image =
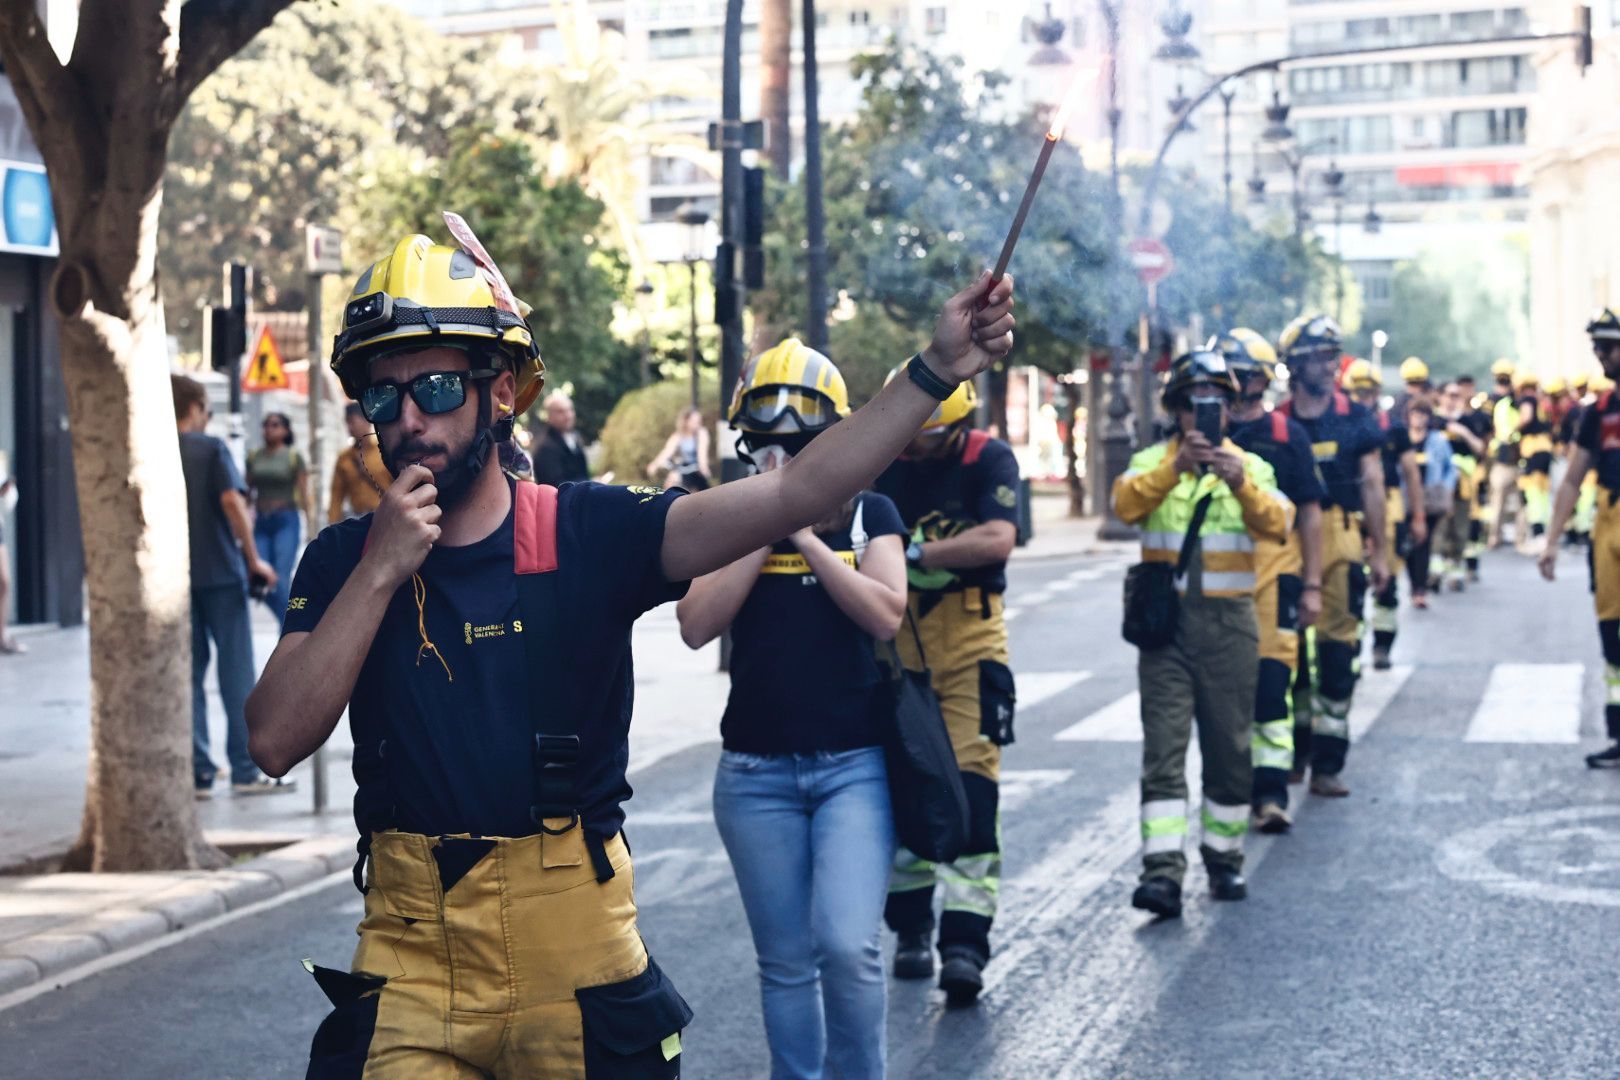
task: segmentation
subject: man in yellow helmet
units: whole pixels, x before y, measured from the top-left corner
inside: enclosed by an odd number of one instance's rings
[[[1142,869],[1131,905],[1165,919],[1181,915],[1188,829],[1187,746],[1195,724],[1203,757],[1200,853],[1214,900],[1239,902],[1248,896],[1241,870],[1254,783],[1251,739],[1261,655],[1255,596],[1261,544],[1284,546],[1293,523],[1292,504],[1278,489],[1273,468],[1258,454],[1245,451],[1225,435],[1229,411],[1240,390],[1222,352],[1198,351],[1176,358],[1161,400],[1176,429],[1172,436],[1136,453],[1112,490],[1115,509],[1122,521],[1141,525],[1143,566],[1159,566],[1169,623],[1153,641],[1136,635],[1143,745],[1141,796]]]
[[[1298,422],[1264,406],[1264,395],[1276,378],[1276,351],[1259,333],[1246,328],[1235,328],[1211,340],[1210,349],[1223,355],[1239,387],[1230,415],[1230,436],[1235,445],[1271,465],[1279,491],[1295,505],[1295,523],[1283,541],[1257,539],[1255,606],[1259,632],[1259,669],[1251,743],[1253,767],[1252,826],[1265,834],[1290,831],[1288,777],[1294,766],[1294,723],[1291,690],[1297,676],[1300,635],[1314,625],[1322,609],[1322,500],[1326,495],[1314,458],[1310,439]]]
[[[1555,576],[1560,536],[1579,499],[1581,486],[1588,471],[1595,469],[1602,491],[1597,500],[1589,560],[1601,646],[1605,661],[1605,721],[1612,746],[1586,757],[1589,768],[1620,768],[1620,395],[1607,388],[1584,413],[1567,472],[1558,490],[1544,545],[1538,560],[1542,575],[1551,582]],[[1613,309],[1603,309],[1587,326],[1593,349],[1607,379],[1620,378],[1620,315]]]
[[[1479,581],[1481,556],[1484,550],[1489,520],[1489,503],[1490,443],[1493,433],[1493,420],[1488,410],[1489,396],[1478,391],[1474,375],[1464,372],[1457,377],[1456,385],[1461,402],[1460,422],[1481,442],[1480,451],[1474,454],[1473,485],[1474,498],[1471,502],[1464,561],[1466,581],[1471,584]]]
[[[1515,377],[1516,407],[1518,411],[1519,454],[1521,472],[1518,483],[1524,505],[1525,532],[1516,538],[1517,549],[1522,553],[1531,554],[1545,533],[1550,515],[1551,471],[1554,458],[1554,424],[1538,377],[1533,372],[1521,371]]]
[[[1560,423],[1558,441],[1566,465],[1572,460],[1581,423],[1586,410],[1595,403],[1591,379],[1585,371],[1574,374],[1570,381],[1572,399]],[[1583,480],[1575,509],[1565,533],[1565,542],[1570,546],[1581,546],[1588,542],[1595,513],[1598,486],[1595,473],[1590,471]]]
[[[1430,370],[1425,361],[1415,356],[1409,356],[1400,364],[1399,375],[1404,388],[1397,397],[1390,411],[1390,420],[1394,426],[1405,426],[1405,406],[1411,400],[1422,400],[1433,404],[1433,388],[1430,378]]]
[[[1491,366],[1494,385],[1490,405],[1493,428],[1493,437],[1489,447],[1492,459],[1489,475],[1489,530],[1486,546],[1492,549],[1501,546],[1504,526],[1510,513],[1514,515],[1516,536],[1522,540],[1525,529],[1523,500],[1519,493],[1520,439],[1520,413],[1514,390],[1515,366],[1507,359],[1500,359]]]
[[[1283,333],[1278,348],[1288,366],[1291,397],[1280,409],[1306,429],[1328,496],[1323,502],[1323,612],[1316,628],[1301,644],[1308,651],[1300,666],[1301,692],[1295,696],[1296,775],[1302,776],[1309,762],[1311,794],[1342,798],[1350,793],[1341,776],[1349,750],[1349,713],[1358,676],[1362,610],[1370,576],[1364,560],[1370,557],[1371,585],[1376,593],[1390,577],[1386,560],[1384,475],[1379,456],[1385,438],[1373,413],[1338,390],[1335,374],[1344,346],[1339,324],[1325,315],[1307,315],[1297,318]]]
[[[999,783],[1002,747],[1012,742],[1015,695],[1003,609],[1007,560],[1016,542],[1019,470],[1009,445],[971,427],[978,402],[971,383],[964,382],[933,414],[902,457],[881,475],[873,489],[893,500],[913,537],[907,551],[911,622],[896,637],[901,659],[911,670],[929,670],[954,747],[970,807],[969,841],[962,855],[953,863],[935,865],[902,847],[897,854],[885,919],[899,937],[894,968],[897,978],[927,978],[933,973],[933,896],[936,882],[943,887],[943,914],[938,924],[939,984],[956,1005],[974,1001],[981,987],[1000,888]]]
[[[539,395],[545,370],[522,307],[465,223],[447,214],[458,247],[408,236],[362,274],[345,306],[331,367],[374,425],[392,481],[374,514],[326,528],[306,551],[292,588],[283,634],[247,707],[253,756],[267,772],[280,777],[323,743],[347,707],[353,733],[360,857],[354,873],[366,908],[351,970],[313,969],[335,1010],[314,1036],[310,1075],[469,1076],[679,1075],[680,1034],[691,1012],[648,954],[637,931],[628,850],[621,834],[632,693],[631,626],[640,613],[683,594],[687,582],[829,516],[897,455],[944,398],[1011,347],[1011,281],[992,286],[987,275],[946,303],[931,343],[871,405],[837,424],[782,469],[695,495],[583,483],[554,488],[509,479],[490,462],[514,420]]]

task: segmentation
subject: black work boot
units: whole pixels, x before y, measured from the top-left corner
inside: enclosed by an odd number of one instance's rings
[[[982,972],[985,962],[975,950],[960,946],[950,946],[942,949],[942,963],[939,981],[940,988],[945,991],[948,1005],[954,1007],[967,1006],[975,1002],[983,986]]]
[[[1247,898],[1246,880],[1238,870],[1232,867],[1211,866],[1207,868],[1211,897],[1219,901],[1239,901]]]
[[[1597,769],[1620,768],[1620,741],[1617,741],[1607,749],[1586,756],[1585,761],[1589,768]]]
[[[900,934],[896,950],[893,971],[896,978],[910,980],[929,979],[934,973],[934,957],[932,943],[932,929]]]
[[[1181,885],[1169,877],[1155,876],[1140,883],[1133,892],[1131,903],[1134,908],[1148,911],[1161,918],[1176,918],[1182,914]]]

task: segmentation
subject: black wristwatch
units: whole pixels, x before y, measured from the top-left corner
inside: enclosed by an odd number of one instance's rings
[[[907,364],[907,374],[911,381],[936,400],[942,402],[949,398],[956,390],[957,384],[949,383],[936,374],[924,361],[921,353],[916,353]]]
[[[915,568],[921,569],[921,562],[923,555],[923,549],[921,543],[913,540],[906,549],[905,554],[905,558],[908,565]]]

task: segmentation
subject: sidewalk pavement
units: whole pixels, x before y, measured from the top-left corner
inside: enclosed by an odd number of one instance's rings
[[[207,837],[231,851],[266,852],[220,871],[92,875],[18,872],[63,853],[77,836],[83,804],[88,743],[88,631],[84,628],[21,627],[17,633],[31,651],[0,659],[0,792],[5,792],[0,817],[0,1006],[6,994],[56,977],[63,971],[350,868],[354,855],[352,744],[346,720],[340,723],[322,753],[327,786],[326,810],[313,812],[314,760],[306,761],[291,772],[298,789],[288,794],[232,797],[227,784],[217,784],[215,798],[196,804]],[[715,740],[729,685],[719,668],[717,643],[694,654],[679,640],[673,604],[640,619],[635,630],[636,700],[630,759],[631,776],[666,758]],[[1035,508],[1036,536],[1013,556],[1017,561],[1113,552],[1121,546],[1097,540],[1095,520],[1068,519],[1066,497],[1039,496]],[[255,660],[261,667],[276,643],[276,624],[262,605],[253,606]],[[216,761],[223,760],[224,716],[213,673],[209,674],[210,730]]]

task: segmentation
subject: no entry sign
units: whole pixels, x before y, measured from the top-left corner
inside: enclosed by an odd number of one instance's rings
[[[1131,243],[1128,248],[1132,265],[1145,285],[1154,285],[1171,275],[1176,267],[1171,251],[1160,241],[1150,238],[1139,238]]]

